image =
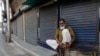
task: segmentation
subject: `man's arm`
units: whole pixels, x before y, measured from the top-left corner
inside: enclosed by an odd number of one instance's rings
[[[55,38],[56,40],[59,45],[63,45],[62,44],[58,39],[59,35],[59,29],[57,29],[55,34]]]
[[[75,34],[72,28],[69,26],[68,28],[71,35],[71,40],[72,38],[71,42],[72,44],[75,40]]]

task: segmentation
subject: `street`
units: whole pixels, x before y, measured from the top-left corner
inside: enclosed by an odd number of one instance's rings
[[[13,43],[7,43],[5,42],[5,38],[3,34],[2,35],[2,30],[0,28],[0,56],[33,56],[33,55],[20,48],[12,42]]]

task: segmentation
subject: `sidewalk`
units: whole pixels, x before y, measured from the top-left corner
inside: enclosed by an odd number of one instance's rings
[[[12,39],[16,45],[17,44],[20,48],[24,49],[29,52],[36,56],[54,56],[52,55],[56,54],[56,52],[42,47],[38,45],[35,46],[26,42],[25,43],[22,39],[18,39],[20,38],[18,37],[13,34],[12,35]]]
[[[33,45],[23,41],[22,39],[18,39],[20,38],[18,37],[13,34],[12,35],[12,39],[14,42],[16,44],[21,48],[27,51],[36,56],[54,56],[52,55],[56,54],[56,52],[42,47],[38,45]],[[70,51],[70,56],[95,56],[93,52],[84,52],[74,51]]]
[[[9,43],[5,42],[5,36],[1,33],[2,31],[0,29],[0,56],[34,56],[32,54],[26,51],[18,46],[14,43],[13,42]]]

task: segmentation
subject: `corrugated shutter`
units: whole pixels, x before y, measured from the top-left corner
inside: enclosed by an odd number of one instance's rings
[[[10,24],[12,24],[12,28],[11,28],[13,32],[13,34],[17,35],[17,31],[16,22],[15,20]]]
[[[61,5],[61,14],[60,14],[62,19],[63,17],[66,21],[68,25],[72,26],[72,27],[74,30],[76,37],[76,43],[80,45],[84,45],[88,46],[86,47],[90,46],[88,47],[92,46],[90,47],[97,45],[98,41],[97,33],[96,28],[97,30],[97,18],[98,20],[97,15],[97,6],[95,2],[87,2],[85,3],[86,2],[82,3],[68,5],[63,5],[65,4]],[[81,49],[86,49],[89,50],[86,48],[82,48],[82,46],[81,47]]]
[[[17,34],[17,21],[15,19],[14,24],[14,32],[16,36]]]
[[[33,9],[30,11],[25,13],[25,17],[26,25],[26,41],[32,44],[36,44],[37,42],[37,19],[38,21],[37,16],[37,9]]]
[[[55,35],[55,31],[57,27],[57,19],[58,21],[57,14],[57,7],[53,5],[51,5],[46,7],[40,8],[40,42],[45,43],[46,40],[49,39],[54,39]]]
[[[19,16],[17,19],[17,36],[21,38],[22,40],[23,38],[23,27],[22,20],[22,16]]]
[[[15,20],[14,22],[13,20],[12,25],[13,34],[15,34],[16,30],[15,29]]]
[[[11,28],[14,33],[14,22],[11,22],[11,26],[13,26]]]

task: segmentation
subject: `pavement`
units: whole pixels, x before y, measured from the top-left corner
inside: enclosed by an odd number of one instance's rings
[[[36,56],[52,56],[57,53],[55,52],[57,51],[53,51],[42,47],[38,45],[33,45],[26,42],[21,39],[13,34],[12,33],[12,38],[15,44],[22,48],[23,49]],[[96,56],[96,52],[82,52],[74,50],[70,50],[69,54],[70,52],[70,56]]]
[[[3,31],[0,30],[0,56],[34,56],[34,55],[26,51],[18,46],[12,42],[13,43],[8,43],[4,40],[6,39],[4,35],[1,33]]]
[[[16,35],[12,34],[12,39],[16,45],[17,45],[21,48],[27,51],[36,56],[54,56],[52,55],[56,54],[56,52],[42,47],[38,45],[33,45],[28,43],[24,41],[18,37]]]

